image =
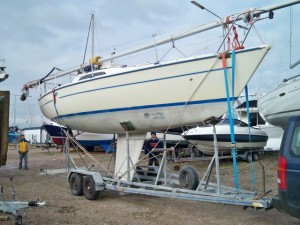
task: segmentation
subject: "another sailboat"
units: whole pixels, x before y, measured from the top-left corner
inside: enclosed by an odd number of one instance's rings
[[[294,116],[300,116],[300,104],[299,100],[300,90],[300,74],[296,75],[291,77],[287,79],[284,79],[282,83],[276,87],[273,91],[263,96],[259,99],[258,104],[259,111],[264,120],[273,125],[285,129],[287,122],[289,117]],[[293,69],[300,64],[300,60],[296,61],[297,62],[292,63],[292,20],[292,12],[290,8],[290,39],[289,43],[290,57],[290,63],[289,68]]]
[[[288,79],[284,79],[282,84],[279,85],[276,89],[269,93],[259,99],[258,104],[259,111],[261,116],[269,123],[275,126],[280,127],[284,129],[287,122],[288,118],[292,116],[296,116],[300,115],[300,104],[299,100],[300,92],[300,75],[292,77]]]

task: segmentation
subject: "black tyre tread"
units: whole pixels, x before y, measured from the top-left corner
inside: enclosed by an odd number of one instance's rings
[[[77,173],[73,173],[70,177],[70,189],[72,194],[76,196],[80,196],[83,195],[83,180],[84,180],[82,175]],[[75,182],[77,183],[74,183]]]
[[[17,215],[14,222],[14,225],[22,225],[22,221],[23,217],[21,215]]]
[[[197,186],[198,188],[199,181],[199,177],[197,173],[195,168],[191,166],[187,165],[187,166],[182,167],[179,173],[179,182],[181,187],[187,189],[192,190],[196,190]],[[188,183],[185,182],[187,181]],[[189,180],[186,180],[187,179]]]
[[[95,200],[99,197],[100,191],[97,191],[95,190],[96,186],[93,178],[91,177],[93,176],[85,176],[83,182],[83,193],[86,198],[86,199],[91,200]]]
[[[252,153],[248,153],[246,157],[246,161],[249,163],[250,163],[252,159],[251,154]]]
[[[259,153],[257,152],[253,152],[252,155],[253,161],[255,161],[259,160]]]

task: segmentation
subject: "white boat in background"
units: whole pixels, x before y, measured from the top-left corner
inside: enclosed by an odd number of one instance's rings
[[[292,77],[288,79],[284,79],[282,84],[279,85],[276,89],[260,98],[258,101],[258,107],[260,115],[264,118],[264,120],[273,125],[284,129],[287,121],[289,117],[294,116],[300,116],[300,103],[299,99],[300,93],[300,75]]]
[[[242,121],[234,119],[234,124],[235,136],[236,146],[237,152],[242,152],[248,150],[262,149],[266,144],[268,139],[268,135],[264,131],[250,127],[250,134],[249,132],[248,125]],[[182,136],[188,141],[194,145],[200,151],[207,155],[214,155],[214,148],[213,125],[208,126],[199,126],[190,129],[182,133]],[[223,119],[215,125],[218,147],[219,154],[231,154],[232,145],[231,143],[231,139],[230,124],[228,119]]]

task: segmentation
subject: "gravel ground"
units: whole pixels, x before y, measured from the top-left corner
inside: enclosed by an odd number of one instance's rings
[[[69,188],[66,178],[66,174],[46,175],[41,171],[48,169],[58,169],[65,168],[65,161],[63,153],[58,149],[52,148],[48,151],[41,148],[34,148],[29,151],[29,170],[19,170],[17,166],[18,162],[18,154],[14,147],[10,147],[8,154],[8,158],[7,165],[0,168],[0,184],[4,189],[3,197],[7,200],[11,199],[10,177],[12,177],[18,200],[23,201],[42,199],[48,203],[42,207],[33,207],[25,209],[26,216],[23,220],[23,224],[77,224],[126,225],[138,225],[167,224],[180,225],[185,224],[189,225],[198,224],[250,224],[300,224],[300,220],[281,213],[274,209],[266,211],[264,209],[258,210],[251,208],[244,210],[239,206],[165,198],[131,194],[121,195],[118,192],[108,191],[101,192],[99,199],[92,201],[87,200],[82,196],[75,196],[71,194]],[[268,196],[271,197],[277,193],[277,185],[276,181],[277,169],[277,155],[263,155],[260,161],[265,169],[266,190],[273,190]],[[250,164],[238,161],[238,165],[240,188],[248,190],[252,189],[251,181]],[[222,184],[234,186],[234,182],[232,168],[232,162],[228,160],[220,162],[221,170]],[[258,162],[253,163],[255,174],[255,193],[262,193],[263,188],[262,181],[262,168]],[[183,163],[179,166],[186,164],[192,165],[199,170],[199,176],[202,177],[209,162],[197,161],[197,162]],[[12,224],[12,220],[0,221],[0,225]],[[96,153],[92,153],[96,158],[100,158],[104,154]],[[76,153],[72,153],[77,162],[79,157]],[[173,168],[175,164],[170,164],[168,167]]]

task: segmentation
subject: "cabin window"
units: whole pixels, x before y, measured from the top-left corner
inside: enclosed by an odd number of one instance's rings
[[[248,124],[242,121],[238,121],[240,122],[239,126],[242,127],[248,127]]]
[[[82,80],[94,77],[101,75],[107,74],[104,72],[98,72],[93,74],[88,74],[81,77],[79,80]]]
[[[100,72],[94,73],[94,77],[97,76],[106,74],[106,73],[102,71]]]
[[[92,74],[88,74],[83,76],[78,80],[82,80],[87,79],[92,77]]]

